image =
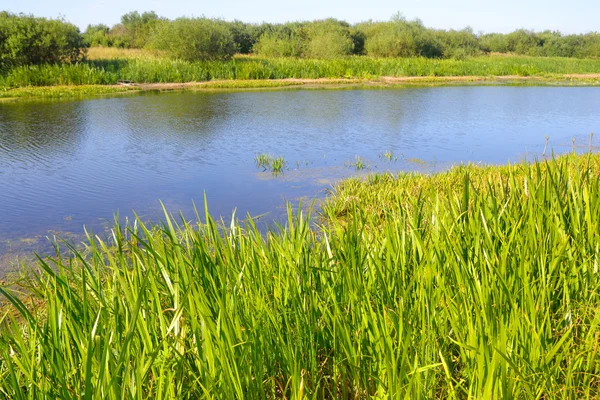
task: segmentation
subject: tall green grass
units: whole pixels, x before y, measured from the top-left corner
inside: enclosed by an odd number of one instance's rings
[[[14,307],[2,316],[0,327],[0,394],[7,398],[417,398],[597,398],[600,394],[600,154],[580,156],[570,155],[542,163],[497,167],[460,167],[435,175],[375,175],[365,181],[353,179],[339,185],[322,210],[321,229],[313,228],[305,214],[291,212],[284,228],[262,235],[250,221],[244,226],[234,223],[224,230],[206,213],[203,223],[187,223],[168,216],[162,226],[146,226],[137,220],[125,229],[116,224],[109,242],[90,235],[87,250],[59,254],[50,261],[40,260],[38,273],[20,283],[29,296],[5,287],[1,291]]]
[[[25,66],[13,69],[0,76],[0,86],[10,87],[33,86],[99,84],[113,84],[123,80],[141,83],[162,83],[219,80],[273,79],[296,78],[370,78],[382,76],[502,76],[512,75],[531,76],[550,74],[569,74],[600,73],[600,60],[589,59],[514,57],[479,57],[462,60],[417,58],[379,59],[357,56],[330,60],[319,60],[288,58],[268,58],[238,57],[228,61],[189,62],[164,58],[142,57],[130,59],[92,60],[86,62],[70,65],[55,65]]]

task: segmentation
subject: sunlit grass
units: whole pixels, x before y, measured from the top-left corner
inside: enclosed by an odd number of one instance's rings
[[[383,159],[391,162],[392,161],[397,161],[398,158],[394,154],[391,150],[388,150],[378,156]]]
[[[86,59],[91,60],[114,59],[124,59],[147,58],[157,58],[162,56],[161,53],[155,50],[152,51],[143,49],[134,49],[111,47],[100,47],[90,47],[87,51]]]
[[[0,76],[0,86],[8,87],[97,84],[114,84],[120,81],[129,81],[137,83],[165,83],[198,82],[214,80],[267,80],[293,78],[300,79],[338,78],[367,79],[385,76],[396,77],[432,77],[473,76],[487,77],[492,76],[517,76],[558,77],[564,74],[600,74],[600,60],[590,59],[515,57],[476,57],[463,60],[414,58],[390,59],[378,59],[359,56],[328,60],[281,58],[236,57],[228,61],[187,62],[148,55],[144,53],[120,57],[116,54],[97,59],[92,55],[88,61],[72,65],[56,65],[26,66],[13,69]]]
[[[439,174],[374,175],[365,180],[351,179],[339,184],[323,208],[317,228],[302,211],[292,212],[282,228],[262,234],[251,222],[223,226],[204,213],[191,223],[167,215],[162,225],[148,226],[138,220],[125,227],[118,222],[107,240],[89,236],[86,250],[65,252],[39,262],[36,272],[12,287],[2,286],[2,293],[13,306],[0,314],[0,397],[11,398],[417,398],[430,399],[597,398],[600,394],[600,155],[570,155],[540,163],[505,166],[461,166]]]
[[[258,168],[262,168],[264,171],[269,170],[275,175],[279,175],[283,173],[287,166],[287,162],[284,157],[274,157],[271,155],[264,153],[255,155],[255,163]]]
[[[0,89],[0,98],[53,98],[76,97],[94,96],[111,94],[129,92],[139,90],[138,88],[129,86],[115,86],[93,85],[85,85],[81,86],[59,86],[37,87],[33,86],[27,87],[8,89]]]
[[[363,158],[357,155],[356,155],[353,161],[350,161],[345,163],[346,165],[351,167],[358,171],[364,170],[369,168],[367,161]]]

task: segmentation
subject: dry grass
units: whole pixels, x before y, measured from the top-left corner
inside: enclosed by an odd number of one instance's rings
[[[107,47],[98,46],[100,47],[92,47],[88,49],[87,59],[92,60],[121,59],[151,58],[155,58],[160,57],[160,52],[142,49],[131,49]]]

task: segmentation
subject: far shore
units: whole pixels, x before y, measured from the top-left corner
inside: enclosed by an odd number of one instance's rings
[[[409,87],[460,86],[480,85],[486,86],[600,86],[600,74],[544,74],[546,75],[524,76],[511,75],[501,76],[407,76],[395,77],[385,76],[365,79],[357,78],[334,78],[300,79],[293,78],[269,80],[216,80],[199,82],[171,83],[144,83],[126,82],[115,85],[78,85],[32,86],[0,90],[0,101],[11,101],[24,99],[90,97],[147,91],[166,91],[187,90],[202,91],[253,90],[308,89],[394,88]]]

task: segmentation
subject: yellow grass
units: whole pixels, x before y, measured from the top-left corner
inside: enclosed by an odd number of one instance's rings
[[[122,48],[104,47],[101,46],[97,47],[93,47],[89,48],[87,54],[87,58],[91,60],[110,59],[123,59],[146,58],[155,58],[160,56],[160,53],[158,51],[154,51],[143,49],[128,49]]]

